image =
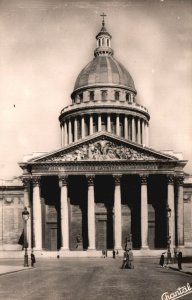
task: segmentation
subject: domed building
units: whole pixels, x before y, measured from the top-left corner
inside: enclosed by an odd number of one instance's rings
[[[125,247],[133,248],[138,255],[149,255],[158,254],[167,248],[170,253],[177,247],[185,247],[186,251],[192,247],[192,240],[191,201],[192,187],[183,170],[187,162],[182,157],[181,153],[165,152],[159,152],[149,147],[149,124],[150,116],[148,110],[143,106],[137,103],[137,93],[134,82],[128,70],[114,58],[114,52],[112,48],[112,37],[106,28],[103,20],[101,29],[96,38],[96,47],[93,60],[84,67],[77,77],[71,97],[71,104],[61,110],[59,118],[61,133],[61,148],[50,153],[26,155],[20,165],[23,170],[23,195],[21,202],[20,213],[23,205],[28,208],[29,214],[27,233],[29,248],[33,248],[37,254],[55,256],[58,252],[60,256],[100,256],[107,251],[112,254],[113,249],[121,254]],[[17,233],[19,239],[19,229]]]

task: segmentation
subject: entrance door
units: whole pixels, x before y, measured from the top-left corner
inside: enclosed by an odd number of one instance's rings
[[[57,230],[58,230],[56,226],[57,225],[52,224],[48,224],[48,229],[47,244],[47,248],[51,251],[57,251],[58,246],[57,235]]]
[[[50,231],[50,245],[51,251],[56,251],[57,249],[57,228],[51,228]]]
[[[107,220],[100,219],[98,220],[97,221],[97,231],[96,242],[96,246],[98,250],[103,250],[107,249]]]

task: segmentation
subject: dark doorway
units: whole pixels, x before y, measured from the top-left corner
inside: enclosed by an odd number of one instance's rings
[[[166,176],[160,175],[153,175],[148,178],[148,207],[149,225],[148,240],[150,248],[165,248],[167,244],[166,221],[166,209],[167,189],[167,185]]]
[[[95,181],[95,202],[96,224],[96,248],[99,250],[113,249],[114,245],[113,236],[113,215],[114,193],[114,182],[112,176],[96,176]]]
[[[122,239],[122,247],[126,246],[125,245],[125,241],[127,236],[132,235],[132,242],[133,248],[138,249],[141,247],[141,215],[140,194],[141,196],[140,180],[139,176],[133,175],[122,176],[121,192],[122,194],[122,234],[123,232]]]
[[[87,218],[87,181],[85,177],[86,176],[71,176],[69,177],[68,186],[69,190],[68,193],[70,208],[69,218],[70,220],[70,249],[73,250],[78,250],[77,245],[77,237],[80,238],[83,246],[83,250],[88,248],[88,241]]]
[[[50,251],[57,251],[61,246],[61,234],[60,219],[61,221],[60,214],[60,191],[59,186],[58,177],[54,176],[50,176],[48,177],[43,177],[42,180],[41,190],[42,210],[42,221],[43,241],[42,239],[43,244],[43,248]]]

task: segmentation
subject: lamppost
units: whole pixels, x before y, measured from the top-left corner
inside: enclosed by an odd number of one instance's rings
[[[171,210],[168,204],[167,205],[166,209],[167,215],[167,264],[171,263],[172,261],[170,248],[171,242],[171,236],[169,234],[169,220],[171,217]]]
[[[24,267],[29,267],[28,260],[28,254],[27,250],[28,246],[27,237],[27,222],[29,218],[29,212],[28,212],[26,207],[24,207],[24,211],[22,212],[22,216],[24,223],[24,248],[25,252],[24,257]]]

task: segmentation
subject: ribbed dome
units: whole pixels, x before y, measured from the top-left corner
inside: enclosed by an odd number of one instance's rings
[[[86,67],[81,71],[76,80],[75,84],[74,91],[80,88],[85,87],[89,87],[97,85],[101,86],[106,85],[113,86],[123,86],[136,92],[133,80],[131,76],[127,70],[116,60],[115,60],[113,56],[97,56],[89,63],[88,63]]]

